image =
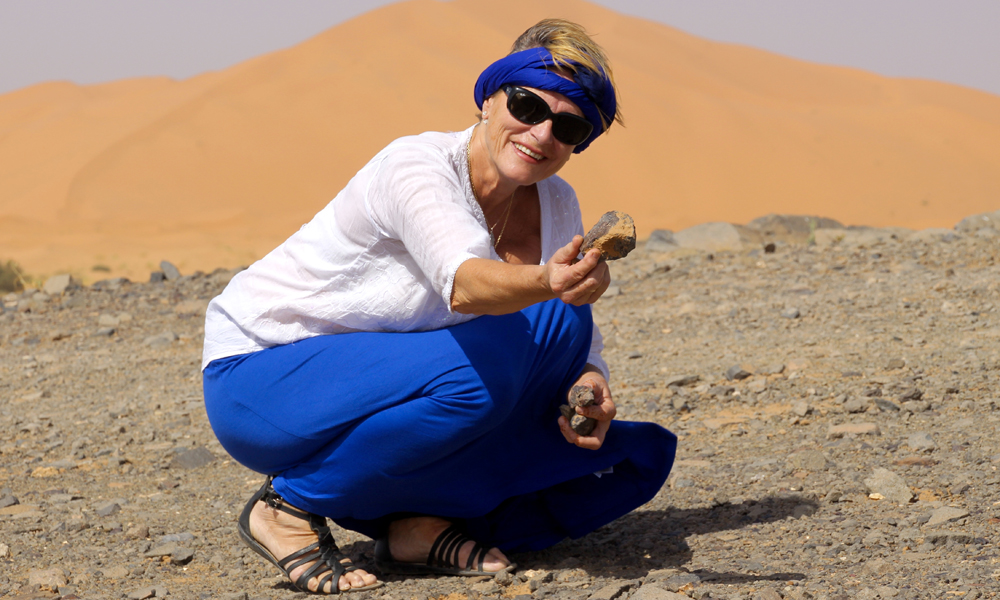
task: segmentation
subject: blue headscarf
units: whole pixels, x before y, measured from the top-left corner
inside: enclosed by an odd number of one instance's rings
[[[550,52],[543,48],[533,48],[511,54],[491,64],[478,78],[474,93],[477,106],[481,109],[485,99],[498,91],[505,84],[519,85],[563,94],[581,109],[585,118],[594,126],[589,138],[574,148],[573,153],[580,153],[604,131],[604,122],[601,117],[602,111],[610,124],[616,114],[616,102],[615,91],[609,79],[603,73],[597,73],[585,67],[577,67],[573,82],[551,71],[558,67]]]

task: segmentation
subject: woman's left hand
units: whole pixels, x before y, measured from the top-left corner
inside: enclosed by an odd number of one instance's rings
[[[577,408],[577,413],[598,420],[595,427],[590,436],[582,436],[573,431],[565,417],[559,416],[558,423],[560,430],[568,442],[583,448],[594,450],[599,449],[602,445],[611,422],[616,414],[616,408],[612,398],[609,386],[602,373],[595,366],[587,365],[583,373],[574,384],[587,386],[593,388],[595,400],[592,406]]]

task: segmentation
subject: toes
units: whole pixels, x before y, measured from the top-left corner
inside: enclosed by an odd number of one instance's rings
[[[375,583],[377,579],[374,575],[370,574],[365,571],[358,569],[358,570],[346,573],[340,577],[339,584],[340,590],[345,591],[354,588],[364,587]]]

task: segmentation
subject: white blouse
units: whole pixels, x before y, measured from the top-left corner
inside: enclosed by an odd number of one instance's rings
[[[429,133],[397,139],[376,155],[324,209],[277,248],[234,277],[222,293],[211,301],[207,309],[202,369],[215,359],[247,353],[320,335],[360,331],[399,332],[433,330],[473,320],[477,316],[452,312],[450,304],[455,274],[460,264],[470,258],[500,259],[493,247],[486,220],[469,184],[466,150],[473,128],[457,133]],[[581,214],[573,188],[555,175],[537,184],[541,211],[542,265],[576,234],[583,235]],[[600,355],[604,345],[596,325],[588,361],[608,376],[608,367]]]

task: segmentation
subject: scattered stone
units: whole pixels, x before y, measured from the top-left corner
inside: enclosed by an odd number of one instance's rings
[[[969,516],[969,512],[964,509],[946,506],[935,509],[931,513],[930,518],[925,525],[928,527],[933,527],[965,518]]]
[[[691,600],[687,595],[670,591],[658,586],[657,584],[644,584],[631,596],[629,600]]]
[[[673,232],[669,230],[659,229],[652,232],[644,247],[647,252],[656,253],[660,253],[671,252],[679,248],[679,246],[674,239]]]
[[[753,374],[743,369],[739,365],[735,365],[728,368],[725,373],[726,378],[731,381],[735,380],[739,381],[749,377]]]
[[[843,405],[844,410],[850,413],[858,413],[865,412],[870,407],[871,403],[868,398],[863,397],[861,398],[851,398],[844,402]]]
[[[830,462],[822,452],[815,450],[803,450],[789,455],[789,462],[793,468],[806,471],[817,472],[824,471],[829,468]]]
[[[179,543],[175,542],[168,542],[155,545],[144,553],[143,556],[149,558],[155,558],[174,555],[172,554],[182,548]]]
[[[853,424],[831,425],[828,430],[828,438],[833,439],[838,439],[847,435],[881,435],[879,427],[873,423],[851,423]]]
[[[603,586],[589,596],[589,600],[615,600],[622,596],[634,586],[634,582],[628,581],[620,581]]]
[[[160,267],[167,281],[172,281],[179,279],[181,275],[177,267],[168,261],[164,260],[160,262]]]
[[[113,327],[99,327],[92,335],[95,337],[110,337],[116,333],[116,329]]]
[[[599,249],[604,260],[615,260],[626,257],[635,247],[636,243],[634,222],[630,216],[620,211],[612,211],[604,214],[584,238],[580,251],[584,254],[592,248]]]
[[[865,484],[870,492],[880,494],[886,499],[901,504],[908,504],[913,498],[913,494],[909,487],[905,482],[902,477],[884,468],[875,468],[872,476],[865,479],[863,483]]]
[[[783,310],[780,314],[781,318],[792,319],[796,319],[800,317],[801,313],[799,309],[795,307],[791,307]]]
[[[157,593],[157,588],[153,587],[144,587],[146,588],[141,588],[128,593],[126,597],[129,600],[144,600],[148,598],[161,597]]]
[[[48,278],[42,287],[42,291],[49,296],[61,296],[66,290],[75,285],[75,282],[69,274],[60,274]]]
[[[881,410],[885,412],[898,412],[901,410],[901,406],[889,400],[879,397],[875,397],[873,400],[875,405]]]
[[[0,559],[9,559],[12,554],[9,545],[4,543],[0,543]]]
[[[193,469],[203,467],[216,460],[215,456],[202,445],[192,449],[180,452],[173,457],[169,464],[170,468]]]
[[[167,346],[171,344],[179,338],[173,331],[166,331],[165,332],[145,338],[143,343],[148,346],[155,348]]]
[[[110,501],[100,504],[95,510],[96,514],[101,517],[107,517],[119,513],[121,509],[120,505],[114,501]]]
[[[682,573],[659,582],[659,585],[671,591],[676,592],[700,582],[701,578],[697,575],[693,573]]]
[[[924,536],[925,543],[932,544],[936,546],[945,544],[952,545],[958,544],[962,545],[972,543],[975,539],[973,535],[964,532],[942,531],[929,532]]]
[[[125,532],[125,536],[130,539],[145,539],[149,537],[149,530],[148,526],[142,525],[134,525]]]
[[[181,565],[186,564],[191,561],[194,556],[194,551],[188,548],[182,547],[178,547],[170,554],[172,563]]]
[[[665,382],[665,386],[670,387],[684,387],[692,385],[700,381],[700,376],[696,375],[683,375],[681,376],[675,376],[667,378]]]
[[[125,579],[130,573],[128,568],[120,565],[102,568],[103,576],[108,579],[117,580]]]
[[[119,319],[113,315],[105,314],[101,314],[98,319],[98,324],[103,327],[108,327],[113,328],[119,325]]]
[[[888,361],[886,365],[886,370],[896,370],[904,368],[906,364],[905,360],[901,358],[893,358]]]
[[[930,434],[926,432],[917,432],[910,435],[907,439],[906,444],[915,451],[920,452],[929,452],[936,449],[937,445]]]
[[[166,280],[166,276],[164,272],[160,271],[155,271],[150,273],[149,283],[161,283]]]
[[[66,573],[60,567],[52,567],[50,568],[30,571],[28,574],[28,586],[38,586],[46,589],[55,591],[61,586],[67,585]]]

